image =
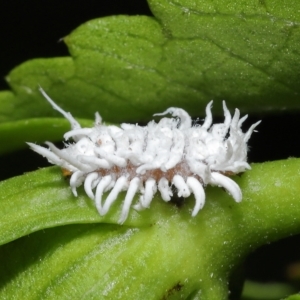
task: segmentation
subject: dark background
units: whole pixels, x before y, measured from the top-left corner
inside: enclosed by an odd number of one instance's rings
[[[136,15],[152,15],[145,0],[113,0],[107,1],[83,0],[36,0],[16,1],[0,0],[0,90],[9,88],[4,79],[5,75],[13,68],[28,59],[42,57],[67,56],[68,52],[64,44],[58,41],[78,26],[84,22],[97,17],[121,14]],[[286,112],[267,116],[257,115],[251,116],[245,125],[246,127],[260,119],[264,121],[258,126],[258,132],[253,134],[250,143],[249,161],[254,162],[260,162],[271,160],[283,159],[294,156],[299,156],[300,152],[299,134],[300,123],[299,112]],[[249,278],[260,280],[285,280],[284,270],[287,264],[296,260],[300,261],[300,239],[294,237],[275,244],[263,247],[248,259],[246,273]],[[0,176],[0,180],[48,165],[43,158],[28,150],[24,150],[0,157],[1,170],[5,170]]]

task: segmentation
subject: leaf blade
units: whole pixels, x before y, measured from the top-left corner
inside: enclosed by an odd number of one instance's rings
[[[165,0],[153,0],[148,2],[157,18],[138,16],[133,17],[121,16],[92,20],[75,29],[65,40],[72,56],[67,58],[59,58],[44,60],[35,60],[24,64],[12,71],[7,78],[15,93],[13,96],[7,92],[2,95],[4,106],[0,112],[3,120],[33,117],[37,114],[44,116],[54,115],[36,91],[39,83],[52,98],[77,117],[90,117],[93,112],[98,110],[105,120],[115,122],[142,121],[149,120],[152,114],[162,111],[171,106],[183,107],[194,116],[199,116],[207,102],[213,98],[217,103],[225,98],[229,106],[237,107],[250,113],[283,109],[299,109],[300,103],[298,98],[299,90],[298,82],[299,58],[298,40],[300,36],[299,21],[299,10],[290,10],[289,4],[295,1],[269,3],[257,1],[236,3],[220,0],[216,6],[207,1],[195,2],[184,0],[172,2]],[[6,104],[9,98],[15,104],[14,114]],[[35,107],[35,111],[22,108],[22,102]],[[221,114],[221,105],[216,105],[216,112]],[[267,8],[259,3],[266,3]]]

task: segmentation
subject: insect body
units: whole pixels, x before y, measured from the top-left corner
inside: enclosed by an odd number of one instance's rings
[[[53,107],[61,113],[71,123],[71,130],[64,135],[65,140],[71,139],[75,142],[68,143],[65,148],[61,150],[51,143],[46,141],[49,149],[34,144],[28,143],[33,150],[47,158],[50,163],[60,166],[67,174],[71,174],[70,183],[73,194],[77,196],[76,188],[82,184],[88,196],[95,201],[96,208],[101,215],[105,215],[116,200],[121,191],[127,191],[123,204],[119,223],[123,223],[127,218],[136,193],[140,194],[139,200],[133,207],[137,210],[148,208],[155,194],[159,191],[163,201],[170,201],[173,194],[172,185],[176,188],[178,196],[186,198],[193,194],[195,198],[195,206],[192,212],[192,216],[196,216],[205,203],[205,194],[204,187],[209,184],[225,188],[237,203],[242,200],[242,194],[238,185],[227,176],[243,172],[250,167],[247,161],[247,143],[254,129],[260,122],[253,124],[246,133],[242,133],[241,126],[247,115],[240,119],[240,113],[237,108],[232,117],[223,100],[223,107],[225,119],[224,123],[212,125],[211,102],[206,106],[206,116],[203,124],[193,126],[191,118],[183,109],[172,107],[154,116],[163,116],[171,113],[172,118],[162,117],[158,123],[151,121],[144,127],[134,124],[122,123],[120,127],[103,125],[100,114],[96,113],[95,124],[94,128],[81,128],[80,124],[68,113],[55,104],[44,91],[40,89],[43,95]],[[103,202],[103,193],[111,191]]]

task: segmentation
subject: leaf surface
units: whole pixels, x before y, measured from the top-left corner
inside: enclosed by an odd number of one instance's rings
[[[299,202],[300,160],[295,158],[287,160],[254,165],[252,170],[234,179],[241,186],[243,193],[243,203],[236,204],[230,196],[221,189],[214,187],[206,188],[207,197],[205,206],[194,219],[190,215],[194,202],[192,198],[186,199],[183,206],[179,208],[156,197],[148,210],[137,212],[131,209],[129,217],[124,226],[113,225],[118,219],[124,194],[120,194],[116,203],[105,217],[99,217],[92,201],[85,196],[83,190],[79,188],[79,197],[75,198],[56,167],[44,169],[5,181],[0,184],[0,222],[2,247],[0,256],[4,267],[2,298],[8,299],[20,294],[31,295],[28,299],[64,297],[78,294],[80,298],[92,298],[99,295],[123,299],[134,295],[138,298],[156,299],[169,291],[174,299],[186,298],[190,295],[201,295],[202,299],[226,299],[228,294],[227,283],[229,275],[235,266],[251,251],[263,244],[294,234],[300,233]],[[61,227],[70,224],[79,224]],[[21,259],[24,263],[19,265]],[[8,242],[23,237],[19,240]]]
[[[116,16],[92,20],[79,27],[64,39],[72,57],[33,60],[25,63],[13,70],[6,78],[12,87],[13,93],[7,91],[0,93],[0,120],[5,121],[33,117],[54,115],[38,93],[37,86],[41,85],[51,97],[65,109],[82,118],[90,118],[93,112],[99,111],[104,120],[113,122],[150,120],[152,113],[160,112],[171,106],[183,107],[194,116],[201,116],[206,103],[213,98],[217,103],[225,98],[230,107],[237,107],[248,112],[257,112],[283,109],[300,109],[298,80],[300,64],[298,42],[300,38],[299,20],[300,16],[299,2],[294,0],[278,1],[233,1],[149,0],[149,4],[156,18],[141,16]],[[221,113],[221,105],[216,104],[216,112]]]
[[[43,143],[46,141],[59,141],[63,139],[63,134],[70,130],[70,124],[67,120],[60,118],[37,118],[31,119],[20,120],[12,122],[0,123],[0,139],[1,141],[0,154],[4,154],[13,151],[21,149],[27,147],[26,142]],[[84,120],[80,119],[82,120],[78,120],[82,126],[92,126],[93,122],[89,120]]]

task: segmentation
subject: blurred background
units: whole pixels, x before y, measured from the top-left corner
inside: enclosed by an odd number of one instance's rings
[[[12,68],[29,59],[63,56],[68,56],[68,51],[63,42],[58,41],[68,34],[79,25],[91,19],[106,16],[122,14],[129,15],[152,15],[146,0],[79,0],[75,1],[67,0],[29,0],[25,1],[0,1],[0,90],[10,89],[4,78]],[[245,124],[245,129],[261,118],[263,122],[258,126],[258,132],[254,133],[250,141],[249,162],[261,162],[300,156],[300,144],[299,140],[300,116],[299,112],[278,112],[274,115],[252,115]],[[255,282],[268,283],[287,282],[291,284],[300,285],[300,236],[293,237],[262,247],[249,256],[245,264],[247,278]],[[48,165],[42,157],[28,150],[23,150],[0,157],[1,170],[7,170],[0,175],[1,180]]]

